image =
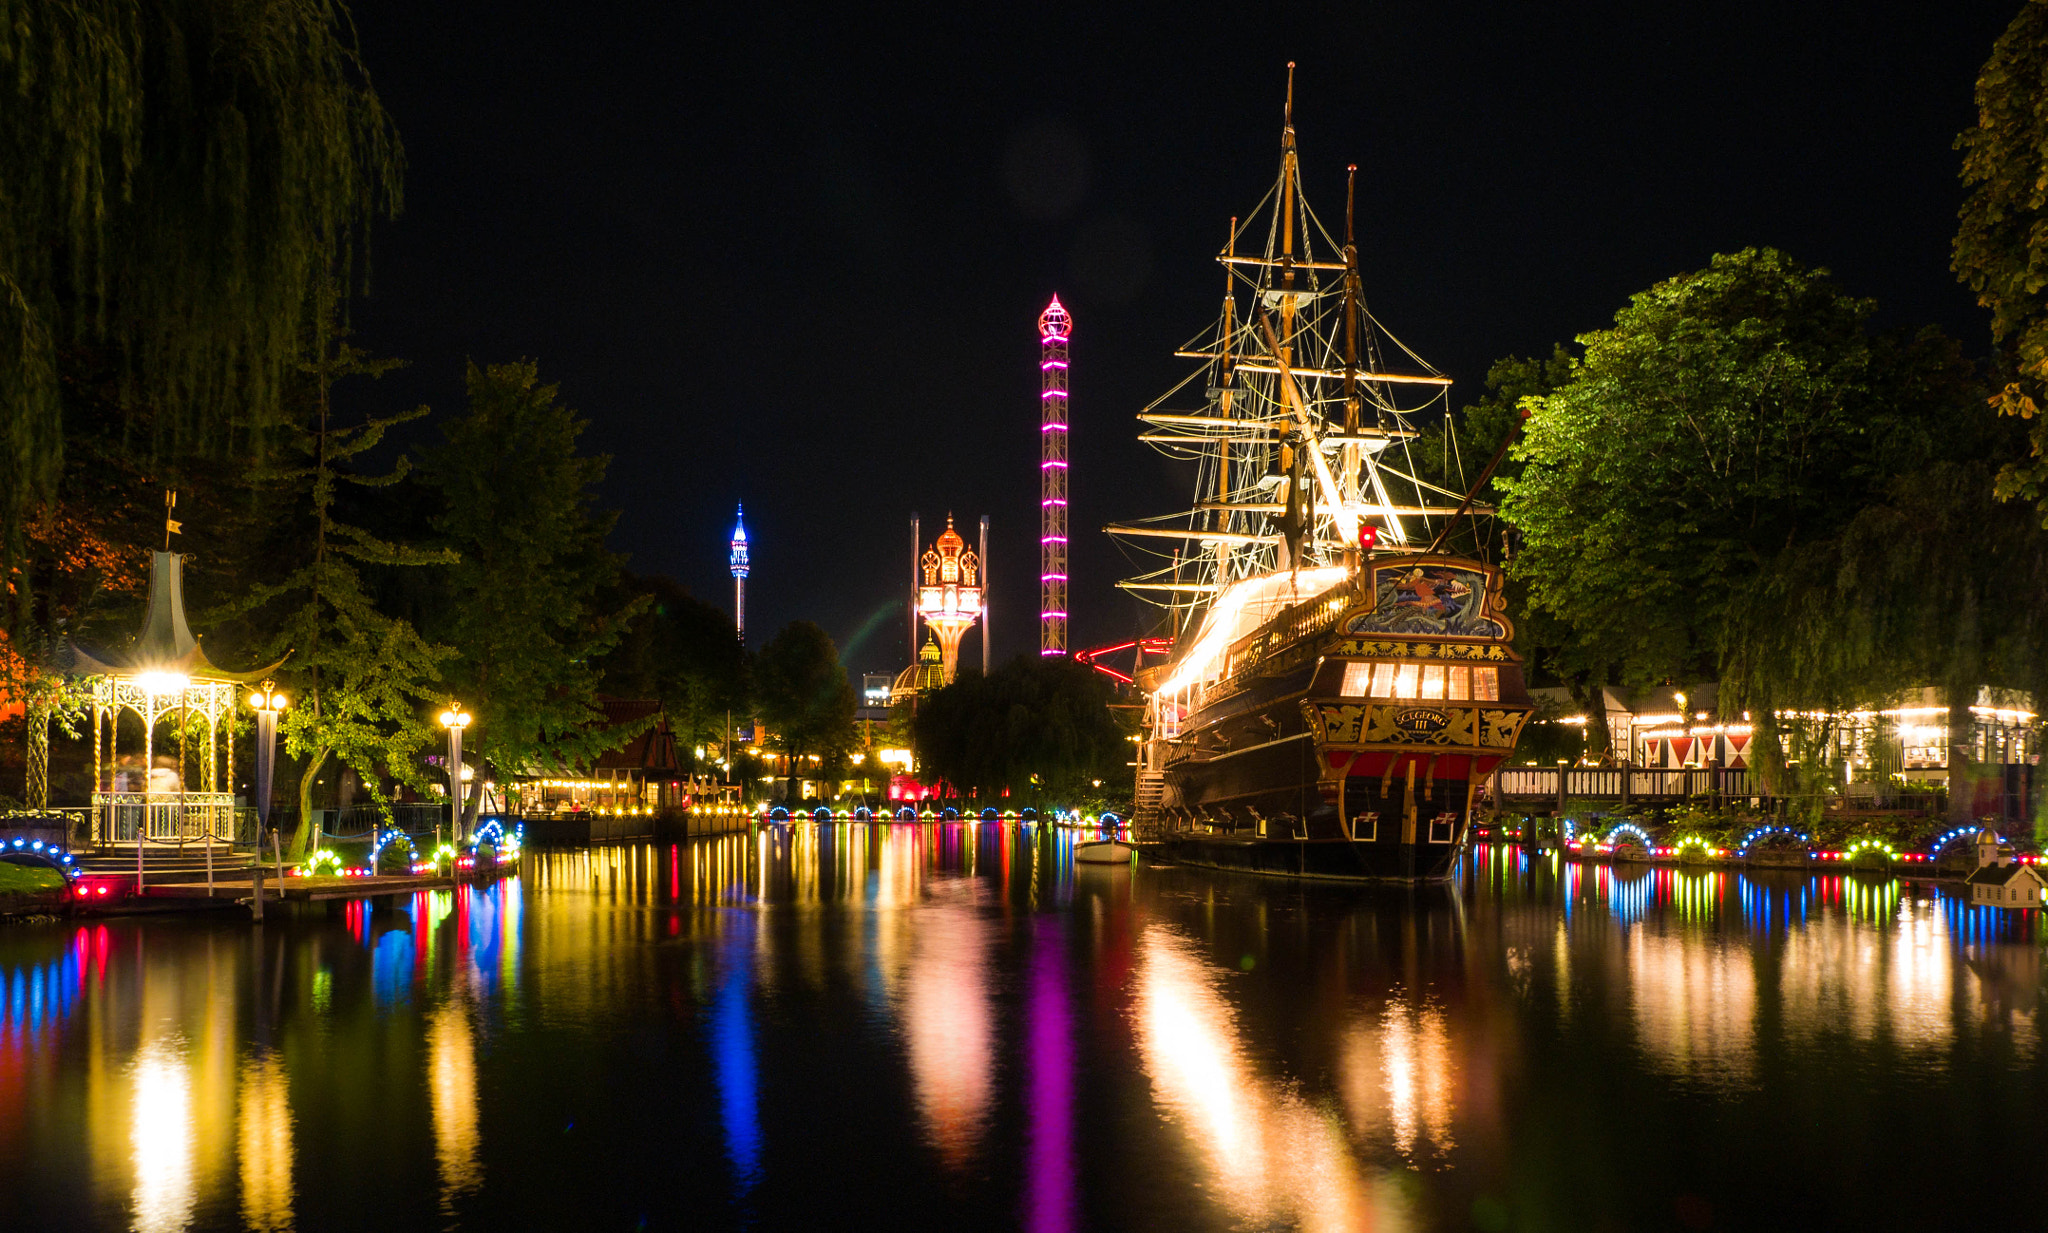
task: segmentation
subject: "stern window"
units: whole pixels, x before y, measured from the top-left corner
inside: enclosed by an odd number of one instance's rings
[[[1488,701],[1498,701],[1498,669],[1493,667],[1478,667],[1473,669],[1473,696],[1475,700]]]
[[[1452,666],[1447,669],[1448,682],[1447,689],[1447,698],[1454,700],[1466,700],[1470,698],[1470,669],[1465,666]]]
[[[1341,689],[1342,696],[1351,697],[1368,696],[1373,666],[1367,663],[1347,663],[1344,667]]]

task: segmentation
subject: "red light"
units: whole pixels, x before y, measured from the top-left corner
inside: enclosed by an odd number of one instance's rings
[[[1379,527],[1367,524],[1361,524],[1359,531],[1359,540],[1361,548],[1369,552],[1375,548],[1379,532]]]

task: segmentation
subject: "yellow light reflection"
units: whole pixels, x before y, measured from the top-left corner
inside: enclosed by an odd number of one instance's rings
[[[994,1066],[994,1027],[988,999],[987,927],[971,910],[944,906],[919,913],[916,946],[903,987],[903,1019],[916,1100],[929,1136],[945,1165],[959,1170],[972,1162],[984,1129],[991,1097]]]
[[[1757,995],[1753,954],[1746,945],[1728,945],[1696,936],[1657,936],[1648,928],[1636,928],[1631,937],[1634,1018],[1647,1056],[1672,1074],[1726,1084],[1746,1084],[1752,1076]]]
[[[474,1042],[466,1009],[460,1002],[446,1002],[429,1015],[427,1042],[432,1119],[442,1210],[449,1213],[457,1199],[476,1190],[482,1179]]]
[[[251,1233],[280,1233],[293,1227],[293,1129],[285,1070],[277,1053],[266,1053],[246,1061],[241,1071],[238,1121],[243,1221]]]
[[[194,1128],[192,1122],[191,1081],[181,1038],[158,1037],[139,1050],[135,1061],[131,1132],[132,1159],[135,1173],[133,1200],[135,1233],[170,1233],[190,1225],[194,1203]]]
[[[1213,1191],[1247,1224],[1293,1224],[1308,1230],[1349,1230],[1402,1223],[1385,1209],[1376,1211],[1334,1116],[1310,1107],[1285,1087],[1257,1076],[1241,1057],[1233,1012],[1219,990],[1219,975],[1184,941],[1155,924],[1141,938],[1137,982],[1139,1048],[1157,1100],[1170,1113],[1211,1179]]]

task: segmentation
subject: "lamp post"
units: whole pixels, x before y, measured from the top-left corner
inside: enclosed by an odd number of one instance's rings
[[[262,920],[262,893],[261,842],[268,833],[273,791],[276,726],[278,716],[288,705],[287,697],[276,692],[273,682],[267,679],[249,696],[248,703],[256,718],[254,795],[259,822],[252,878],[253,908],[256,920]],[[280,894],[282,890],[281,859],[279,864]]]
[[[456,841],[460,840],[461,815],[463,800],[462,775],[462,733],[473,717],[461,709],[459,704],[452,700],[447,708],[438,718],[448,733],[448,757],[449,793],[451,801],[451,834]],[[437,849],[440,842],[439,829],[437,825]]]

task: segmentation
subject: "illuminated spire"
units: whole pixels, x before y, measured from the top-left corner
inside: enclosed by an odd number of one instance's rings
[[[736,635],[744,643],[744,595],[745,581],[750,571],[748,541],[743,518],[743,505],[736,507],[736,525],[730,544],[730,569],[735,581],[735,617]]]

